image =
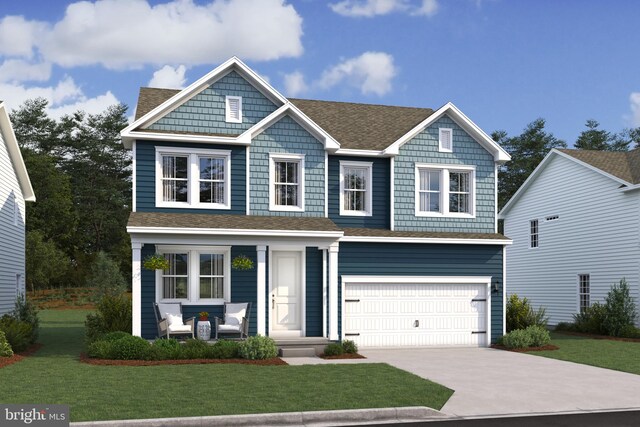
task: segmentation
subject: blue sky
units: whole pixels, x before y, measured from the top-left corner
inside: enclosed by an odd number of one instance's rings
[[[572,145],[587,119],[597,119],[603,128],[613,132],[640,125],[640,34],[637,24],[640,13],[640,2],[629,0],[608,1],[498,0],[237,0],[102,0],[85,2],[38,0],[3,2],[0,20],[0,95],[12,108],[33,95],[51,99],[51,114],[58,116],[79,108],[98,113],[112,102],[122,102],[134,109],[139,86],[185,87],[235,53],[286,96],[436,108],[450,100],[488,133],[501,128],[514,135],[539,116],[546,119],[549,130]]]

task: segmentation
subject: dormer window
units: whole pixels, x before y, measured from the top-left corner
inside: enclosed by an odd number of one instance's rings
[[[439,152],[452,152],[452,147],[453,143],[452,140],[453,130],[450,128],[439,128]]]
[[[226,122],[233,123],[242,123],[242,97],[238,96],[226,96],[225,100],[226,112]]]

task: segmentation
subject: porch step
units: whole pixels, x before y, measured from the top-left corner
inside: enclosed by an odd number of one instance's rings
[[[325,346],[331,342],[327,338],[319,337],[300,337],[296,338],[275,338],[279,353],[283,357],[308,357],[323,354]]]
[[[316,352],[315,348],[311,347],[285,347],[279,349],[279,353],[281,357],[312,357],[316,356]]]

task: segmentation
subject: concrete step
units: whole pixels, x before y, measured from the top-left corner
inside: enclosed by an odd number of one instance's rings
[[[293,347],[287,346],[289,347],[281,347],[279,350],[279,355],[282,357],[311,357],[316,356],[316,349],[313,347]]]

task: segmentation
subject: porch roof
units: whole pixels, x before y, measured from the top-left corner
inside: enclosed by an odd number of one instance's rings
[[[340,240],[349,241],[360,241],[364,242],[368,241],[372,242],[381,238],[388,242],[393,240],[420,243],[429,240],[437,239],[444,242],[449,241],[452,243],[461,243],[464,241],[470,241],[470,243],[477,243],[510,244],[512,240],[500,233],[479,233],[457,232],[438,232],[416,231],[400,231],[384,229],[362,228],[344,228],[344,237]]]

